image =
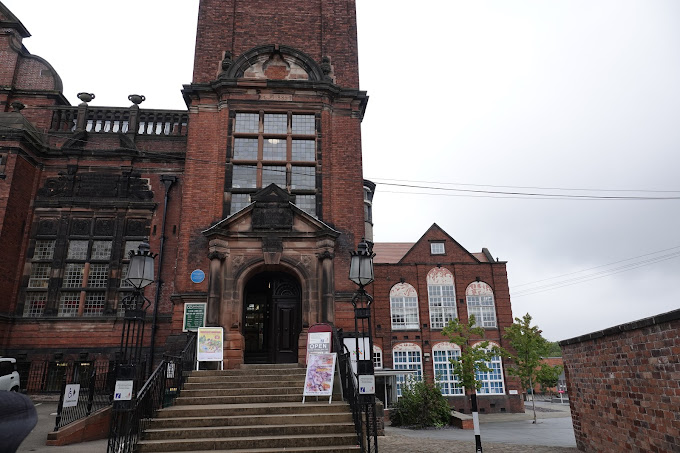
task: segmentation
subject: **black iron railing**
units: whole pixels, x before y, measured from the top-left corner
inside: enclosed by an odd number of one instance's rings
[[[169,406],[179,394],[184,383],[186,377],[192,369],[195,362],[196,346],[196,335],[191,335],[180,355],[174,356],[165,356],[161,362],[136,395],[131,401],[114,408],[112,415],[111,427],[108,444],[108,453],[134,453],[138,441],[158,409]]]
[[[375,404],[363,400],[366,396],[360,395],[354,371],[352,367],[350,352],[344,344],[342,332],[333,327],[334,350],[337,352],[343,396],[350,406],[357,436],[357,440],[363,453],[378,453],[377,440],[377,428],[378,428]]]
[[[80,363],[78,368],[74,368],[67,380],[66,378],[63,381],[57,413],[54,431],[73,422],[86,417],[93,413],[110,405],[114,382],[113,377],[113,373],[109,371],[108,364],[99,367],[92,365],[84,366],[84,363]],[[79,385],[78,398],[74,405],[68,405],[64,408],[66,385],[73,384]]]

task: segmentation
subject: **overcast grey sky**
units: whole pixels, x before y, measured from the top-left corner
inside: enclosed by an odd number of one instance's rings
[[[680,198],[680,4],[676,1],[453,1],[357,0],[361,87],[371,96],[362,128],[365,177],[378,183],[374,204],[375,241],[416,241],[434,221],[472,253],[488,247],[493,255],[507,261],[514,316],[529,312],[550,340],[559,340],[680,308],[680,200],[583,199],[589,197]],[[95,92],[94,105],[123,106],[132,92],[146,95],[145,108],[185,108],[179,89],[191,80],[198,1],[121,0],[112,5],[91,1],[3,0],[34,36],[23,41],[29,51],[48,60],[63,78],[65,96],[75,105],[77,91]],[[542,194],[537,196],[503,194],[498,192]]]

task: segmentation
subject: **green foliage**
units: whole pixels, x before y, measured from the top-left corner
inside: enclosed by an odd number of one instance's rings
[[[549,342],[549,348],[547,352],[546,353],[545,357],[562,357],[562,352],[558,342]]]
[[[487,349],[489,346],[489,341],[483,341],[477,344],[473,347],[469,347],[470,341],[474,336],[484,338],[485,332],[483,328],[479,327],[475,327],[475,319],[474,315],[470,315],[469,320],[467,324],[462,323],[457,319],[450,321],[448,325],[443,329],[442,333],[449,338],[450,342],[457,344],[461,349],[460,357],[456,359],[451,359],[454,374],[458,376],[460,380],[460,384],[467,389],[479,390],[482,386],[482,382],[477,380],[477,372],[490,372],[491,370],[486,363],[492,360],[494,356],[499,355],[500,351],[496,347]]]
[[[417,428],[422,428],[435,426],[440,427],[448,424],[450,417],[450,411],[448,403],[438,387],[434,384],[423,381],[415,381],[407,379],[407,381],[402,388],[402,395],[399,399],[395,408],[390,411],[390,420],[393,426],[413,426]]]
[[[536,375],[541,365],[541,358],[547,356],[547,352],[550,348],[550,344],[541,334],[541,330],[536,326],[531,326],[532,317],[528,313],[521,319],[516,317],[514,324],[505,329],[504,338],[508,339],[510,345],[515,352],[504,351],[506,357],[510,358],[514,363],[508,367],[508,372],[520,378],[521,384],[524,389],[530,389],[536,380]]]
[[[543,392],[550,388],[553,388],[557,386],[559,382],[559,378],[563,370],[563,367],[559,365],[551,366],[546,364],[542,364],[539,369],[536,376],[536,380],[540,385]]]

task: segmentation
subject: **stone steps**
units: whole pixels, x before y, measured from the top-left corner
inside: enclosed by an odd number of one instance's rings
[[[264,452],[329,452],[340,453],[360,451],[349,406],[336,394],[330,405],[327,398],[306,398],[306,404],[301,404],[305,370],[294,365],[247,365],[238,370],[214,371],[195,371],[189,376],[180,396],[175,401],[173,406],[159,410],[155,418],[150,421],[138,445],[138,452],[223,451],[250,453]]]

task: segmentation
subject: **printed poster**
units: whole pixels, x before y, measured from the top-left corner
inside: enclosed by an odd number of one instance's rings
[[[223,327],[198,327],[197,350],[197,361],[223,361]]]
[[[304,387],[303,396],[332,396],[333,388],[336,357],[336,353],[322,354],[315,353],[309,355],[307,370]]]
[[[331,353],[331,332],[312,332],[308,333],[307,346],[307,364],[309,361],[309,355],[312,353]]]

